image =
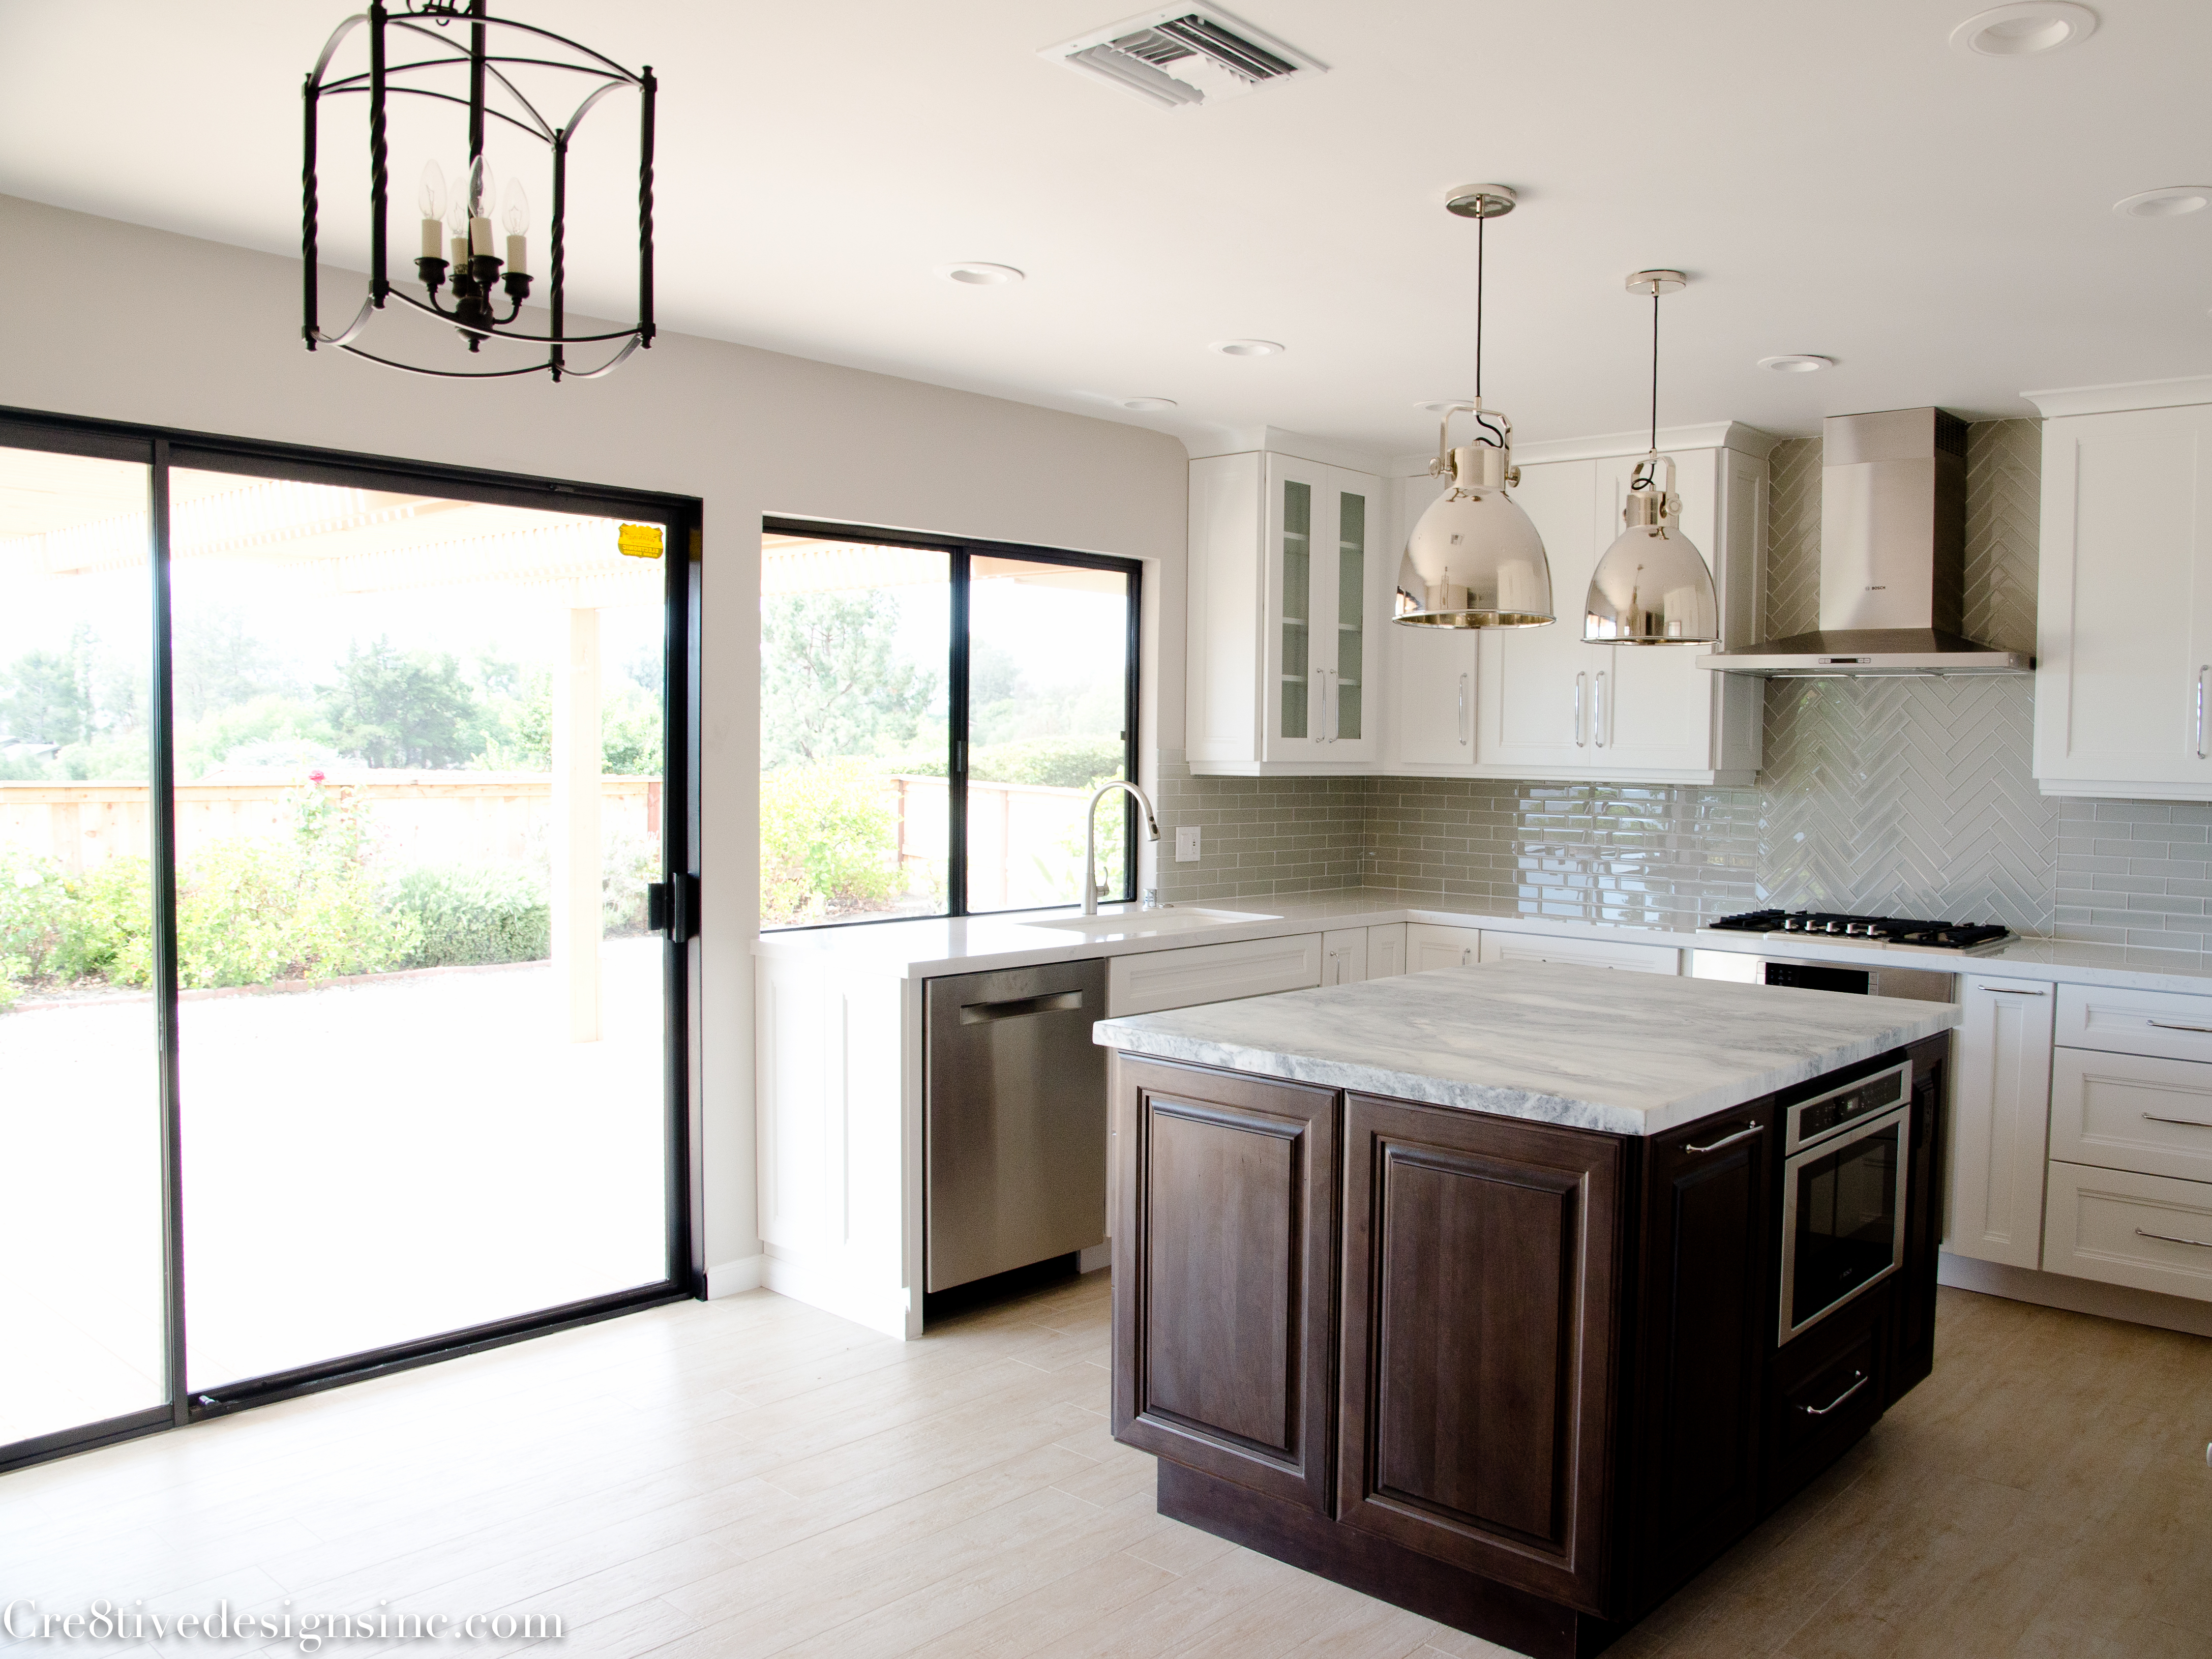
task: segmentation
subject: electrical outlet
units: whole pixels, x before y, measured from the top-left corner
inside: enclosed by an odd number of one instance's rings
[[[1177,826],[1176,832],[1176,861],[1198,861],[1200,857],[1200,827],[1194,825]]]

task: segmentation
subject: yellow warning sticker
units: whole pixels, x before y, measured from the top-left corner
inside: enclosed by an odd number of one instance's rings
[[[617,547],[622,555],[634,557],[659,559],[664,554],[664,532],[661,526],[650,525],[623,524],[618,527]]]

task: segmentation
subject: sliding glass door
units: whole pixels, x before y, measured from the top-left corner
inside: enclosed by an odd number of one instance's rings
[[[692,1290],[683,945],[693,834],[689,750],[690,514],[686,505],[154,443],[151,465],[19,448],[0,458],[0,1109],[1,1468],[142,1416],[178,1419]]]
[[[146,988],[152,965],[154,864],[149,793],[150,650],[149,467],[145,462],[0,447],[0,1446],[40,1443],[88,1425],[128,1420],[167,1403],[162,1097],[157,1000]]]

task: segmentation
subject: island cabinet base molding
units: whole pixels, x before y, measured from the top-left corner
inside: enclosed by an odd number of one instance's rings
[[[1157,1507],[1158,1513],[1534,1659],[1583,1659],[1611,1644],[1628,1627],[1571,1609],[1369,1533],[1347,1528],[1310,1510],[1162,1458],[1158,1465]]]
[[[1620,1134],[1122,1052],[1115,1118],[1114,1433],[1158,1457],[1161,1512],[1524,1654],[1584,1656],[1607,1645],[1829,1467],[1931,1368],[1948,1030],[1873,1054],[1832,1060],[1817,1075],[1648,1135]]]

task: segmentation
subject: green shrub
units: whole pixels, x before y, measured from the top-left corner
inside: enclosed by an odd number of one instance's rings
[[[404,965],[417,967],[492,963],[540,960],[550,956],[550,902],[543,875],[530,867],[515,864],[453,864],[419,866],[401,874],[386,892],[390,911],[411,926],[415,941]]]
[[[52,860],[39,857],[15,846],[0,845],[0,1009],[13,1002],[21,984],[46,975],[60,947],[67,908],[68,892],[61,867]]]
[[[762,916],[769,924],[812,920],[879,907],[897,890],[896,823],[886,778],[877,767],[860,760],[836,759],[793,766],[763,776],[761,800]]]

